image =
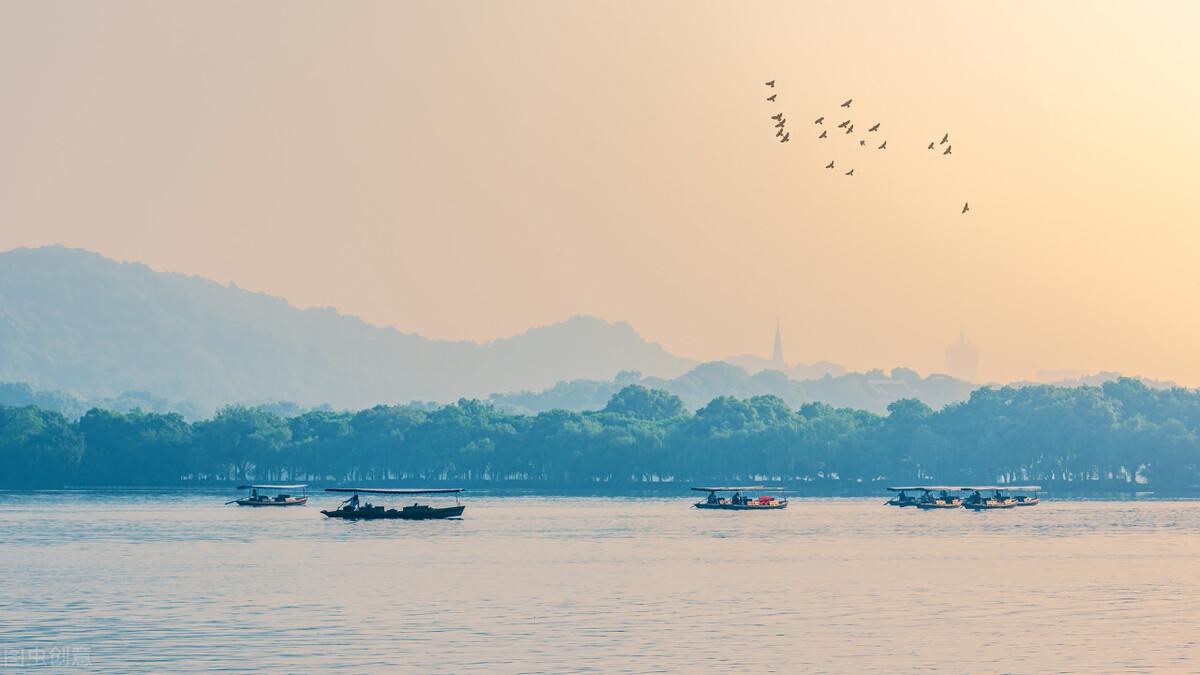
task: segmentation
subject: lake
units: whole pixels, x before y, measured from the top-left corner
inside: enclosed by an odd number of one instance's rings
[[[597,672],[792,673],[965,672],[1064,673],[1200,671],[1200,503],[1185,501],[1045,501],[1037,507],[981,513],[887,508],[877,499],[798,499],[783,511],[744,513],[691,510],[689,495],[668,498],[466,497],[463,520],[349,522],[324,518],[318,511],[339,501],[318,492],[307,507],[256,509],[222,505],[232,492],[72,492],[0,493],[0,644],[7,669],[104,672],[247,672],[544,673]]]

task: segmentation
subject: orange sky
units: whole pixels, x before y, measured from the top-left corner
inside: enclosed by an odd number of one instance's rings
[[[926,372],[945,370],[943,350],[963,326],[982,352],[981,376],[993,379],[1029,378],[1041,368],[1109,369],[1200,385],[1200,206],[1193,165],[1199,153],[1200,3],[1190,2],[601,2],[0,2],[0,249],[57,242],[280,295],[301,306],[327,306],[430,336],[486,340],[582,313],[623,320],[675,353],[700,359],[769,351],[775,318],[783,320],[789,359],[837,361],[855,369],[904,365]],[[844,137],[818,142],[813,117],[839,115],[838,103],[852,96],[857,131],[879,120],[888,151],[864,150]],[[792,143],[776,144],[769,114],[787,112]],[[925,143],[949,130],[955,150],[949,159],[925,150]],[[766,104],[763,79],[778,79],[779,104]],[[821,168],[831,159],[857,170],[853,179]]]

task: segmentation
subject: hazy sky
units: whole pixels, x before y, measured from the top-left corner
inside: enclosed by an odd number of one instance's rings
[[[1200,86],[1200,3],[1194,2],[574,2],[0,2],[0,248],[60,243],[283,296],[301,306],[328,306],[432,337],[491,339],[582,313],[623,320],[675,353],[702,359],[769,350],[776,317],[783,322],[790,360],[834,360],[856,369],[906,365],[924,372],[945,370],[943,350],[963,326],[982,352],[981,376],[1000,379],[1031,377],[1038,368],[1111,369],[1200,385]],[[840,121],[838,103],[850,97],[857,132],[879,120],[888,151],[865,150],[843,136],[818,142],[814,117]],[[768,115],[785,111],[792,142],[780,146]],[[945,158],[924,148],[948,130],[955,151]],[[765,102],[770,78],[778,80],[778,104]]]

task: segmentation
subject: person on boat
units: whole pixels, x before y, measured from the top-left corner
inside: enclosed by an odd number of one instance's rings
[[[720,502],[720,500],[716,493],[717,492],[710,492],[706,501],[709,504],[716,504]]]
[[[735,505],[739,505],[743,502],[740,493],[740,492],[735,492],[731,499],[731,503]]]
[[[250,499],[253,500],[258,500],[259,496],[258,497],[257,489],[252,488],[250,495]]]
[[[353,494],[350,498],[343,502],[343,507],[347,510],[354,510],[358,508],[359,504],[359,494]]]

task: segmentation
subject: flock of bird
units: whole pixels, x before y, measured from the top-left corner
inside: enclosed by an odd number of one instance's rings
[[[790,132],[786,130],[787,119],[781,111],[769,118],[775,121],[776,135],[780,143],[787,143],[790,139]],[[952,156],[952,145],[950,141],[949,133],[945,133],[940,141],[930,141],[927,150],[936,150],[945,145],[941,152],[942,156]],[[853,119],[849,118],[836,125],[836,129],[844,130],[844,135],[850,135],[854,134],[855,127]],[[817,138],[822,141],[830,136],[825,126],[825,116],[819,116],[812,123],[823,127]],[[876,122],[867,129],[867,133],[877,133],[882,126],[882,122]],[[852,98],[840,103],[840,108],[850,109],[853,102]],[[776,103],[778,93],[773,91],[767,98],[767,102]],[[884,139],[875,149],[881,151],[887,149],[888,140]],[[764,83],[768,88],[775,89],[776,80],[771,80]],[[831,160],[824,168],[831,170],[835,169],[835,161]],[[964,203],[961,211],[964,215],[970,210],[968,203]],[[854,168],[850,167],[848,171],[843,172],[845,176],[854,176]],[[859,147],[867,147],[867,139],[859,139]]]

